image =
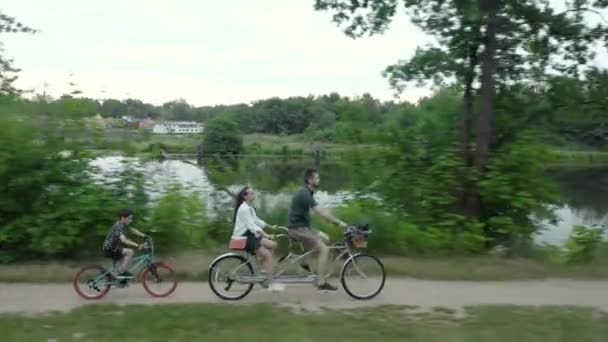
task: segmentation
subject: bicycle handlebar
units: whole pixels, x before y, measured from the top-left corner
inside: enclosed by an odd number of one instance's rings
[[[146,246],[144,249],[146,250],[150,250],[152,253],[153,255],[154,246],[152,237],[148,235],[144,234],[143,238],[145,241]]]

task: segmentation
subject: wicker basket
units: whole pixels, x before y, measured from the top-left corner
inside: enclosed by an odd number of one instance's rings
[[[366,248],[367,246],[368,240],[363,237],[353,237],[351,240],[352,243],[355,248]]]

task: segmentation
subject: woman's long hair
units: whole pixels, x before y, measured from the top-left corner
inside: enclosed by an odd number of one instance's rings
[[[247,193],[250,188],[249,186],[245,186],[245,187],[241,189],[239,193],[237,194],[236,199],[234,211],[233,222],[234,223],[236,222],[236,218],[238,210],[242,203],[245,201],[245,197]]]

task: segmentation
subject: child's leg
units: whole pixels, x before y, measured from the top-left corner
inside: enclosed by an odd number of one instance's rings
[[[122,272],[127,272],[127,268],[131,261],[134,254],[134,253],[133,249],[129,248],[123,248]]]

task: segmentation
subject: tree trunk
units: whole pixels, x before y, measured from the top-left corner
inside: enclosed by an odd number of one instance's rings
[[[479,45],[476,37],[469,48],[468,65],[467,72],[464,79],[465,87],[463,98],[463,111],[461,119],[461,140],[462,154],[464,165],[462,175],[462,190],[460,200],[460,208],[462,213],[467,216],[477,216],[480,212],[478,197],[475,192],[474,185],[471,179],[471,169],[473,166],[473,154],[471,141],[472,139],[472,127],[474,106],[473,85],[475,78],[475,69],[478,63],[478,55]]]
[[[491,132],[492,119],[494,114],[496,97],[495,80],[495,76],[497,69],[496,52],[497,44],[496,35],[498,28],[498,14],[501,4],[501,0],[482,0],[487,14],[486,28],[484,38],[484,51],[482,57],[481,73],[480,108],[477,118],[475,153],[474,163],[475,167],[480,174],[483,174],[485,168],[488,160]]]

